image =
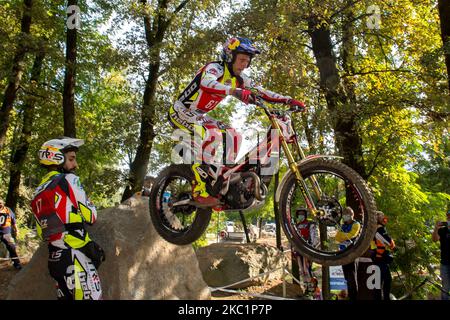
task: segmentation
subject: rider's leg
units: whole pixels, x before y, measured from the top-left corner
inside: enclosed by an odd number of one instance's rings
[[[190,110],[180,103],[176,102],[169,112],[169,122],[176,128],[190,132],[193,136],[193,142],[194,158],[191,165],[191,169],[195,178],[195,184],[193,190],[193,194],[194,200],[200,203],[213,206],[219,204],[219,200],[208,193],[206,184],[209,177],[210,168],[209,166],[212,162],[215,155],[216,149],[212,144],[215,140],[217,127],[215,124],[215,120],[204,115]],[[214,130],[208,130],[208,128]]]
[[[217,161],[215,161],[218,146],[221,144],[221,133],[214,124],[212,119],[210,119],[211,122],[201,127],[196,125],[194,129],[196,136],[201,136],[201,165],[199,162],[192,164],[192,169],[195,178],[196,184],[193,191],[194,195],[194,200],[197,202],[208,205],[215,205],[219,204],[219,200],[215,197],[219,190],[213,190],[211,183],[218,179],[217,165]]]

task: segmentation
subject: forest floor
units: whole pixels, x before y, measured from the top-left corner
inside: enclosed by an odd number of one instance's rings
[[[212,292],[211,296],[212,300],[260,300],[271,299],[271,295],[276,299],[281,298],[301,300],[308,299],[308,297],[304,296],[302,291],[298,284],[293,282],[291,277],[288,276],[284,284],[285,288],[283,289],[283,283],[282,279],[276,279],[268,280],[265,284],[252,286],[238,290],[233,290],[238,292],[226,292],[218,291]],[[256,242],[260,244],[265,244],[276,247],[276,241],[275,237],[261,237]],[[290,248],[290,247],[286,239],[282,238],[282,245],[285,250]],[[321,279],[319,272],[315,272],[316,278]],[[285,253],[290,260],[290,251],[286,251]],[[283,290],[286,294],[283,296]],[[264,297],[261,295],[268,296],[270,297]]]
[[[252,286],[242,289],[238,292],[229,293],[229,292],[216,291],[211,294],[211,300],[259,300],[270,299],[270,297],[262,297],[258,295],[273,296],[276,298],[283,298],[283,281],[280,279],[274,279],[272,280],[268,280],[265,284]],[[0,259],[0,300],[5,300],[7,295],[9,285],[11,280],[19,271],[14,268],[10,260],[4,259]],[[296,283],[292,283],[292,279],[288,278],[285,282],[285,298],[290,299],[306,299],[301,294],[302,292],[300,288]],[[265,243],[271,245],[275,245],[275,239],[267,238],[265,239],[258,239],[258,243]],[[21,260],[22,265],[25,266],[29,261],[31,254],[26,254]]]
[[[244,289],[242,294],[238,293],[230,293],[215,291],[217,292],[212,293],[212,300],[243,300],[264,299],[264,298],[252,296],[244,293],[246,292],[250,294],[272,295],[278,297],[283,297],[283,284],[281,280],[270,280],[264,285],[256,286],[252,286]],[[0,300],[5,300],[7,295],[8,287],[11,280],[19,271],[13,267],[10,261],[2,260],[0,263]],[[300,299],[300,295],[299,286],[288,282],[286,282],[286,298],[295,299]],[[24,260],[21,265],[25,266],[28,262],[28,260]]]
[[[282,280],[269,280],[265,285],[251,286],[240,290],[242,293],[237,292],[233,293],[216,291],[211,294],[211,300],[263,300],[267,299],[269,300],[273,299],[269,296],[274,296],[275,299],[283,297],[283,284]],[[287,282],[285,284],[285,292],[286,294],[284,298],[291,299],[306,299],[302,296],[298,285]]]
[[[1,260],[0,263],[0,300],[5,300],[7,295],[8,289],[9,284],[11,280],[19,271],[14,268],[12,264],[9,260]],[[21,262],[22,266],[25,266],[28,262],[29,257],[28,259],[22,259]]]

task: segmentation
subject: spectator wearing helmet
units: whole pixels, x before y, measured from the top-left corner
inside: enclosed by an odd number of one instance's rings
[[[392,279],[389,265],[393,260],[392,252],[395,247],[395,243],[388,234],[385,227],[388,220],[382,211],[377,211],[377,219],[378,227],[374,238],[371,243],[372,255],[372,261],[380,268],[381,284],[380,290],[375,290],[375,300],[390,300],[390,295]]]
[[[359,222],[354,219],[354,213],[351,207],[345,207],[342,214],[343,222],[340,228],[336,234],[335,239],[339,244],[339,249],[344,250],[351,245],[355,238],[359,233],[361,227]],[[350,263],[342,266],[344,277],[347,283],[348,292],[348,296],[350,300],[356,300],[357,296],[357,288],[356,269],[356,265],[354,261]]]
[[[0,239],[5,245],[9,253],[9,255],[15,269],[20,270],[22,267],[16,251],[16,247],[14,238],[18,235],[18,228],[17,230],[15,215],[13,210],[5,206],[3,199],[0,199]]]
[[[450,208],[446,214],[446,221],[437,221],[434,228],[432,236],[432,241],[440,241],[440,252],[441,256],[440,275],[442,280],[442,284],[443,290],[441,293],[441,300],[449,300],[450,296],[449,291],[450,293]]]
[[[216,206],[221,203],[218,198],[222,183],[215,183],[221,179],[221,165],[211,166],[215,156],[217,142],[222,143],[223,134],[226,138],[225,162],[234,163],[240,146],[241,136],[230,126],[208,116],[207,113],[215,109],[218,104],[227,96],[231,95],[246,104],[252,102],[253,96],[251,89],[256,90],[264,100],[276,103],[285,103],[302,109],[306,108],[303,103],[288,96],[283,96],[254,85],[253,83],[243,72],[250,64],[254,56],[261,53],[248,38],[235,37],[226,41],[222,50],[221,61],[209,62],[198,71],[192,81],[180,95],[168,114],[169,121],[175,129],[180,129],[190,134],[198,134],[202,140],[200,160],[193,163],[192,168],[195,178],[195,184],[193,192],[194,199],[197,203],[212,207]]]
[[[104,253],[100,246],[91,239],[85,228],[85,223],[92,224],[96,222],[97,214],[95,206],[89,200],[75,171],[78,167],[76,156],[79,147],[84,144],[83,140],[63,137],[46,141],[39,150],[39,163],[46,168],[48,172],[43,178],[35,192],[32,201],[32,209],[36,220],[37,232],[47,243],[49,252],[48,266],[50,274],[56,282],[57,294],[58,299],[65,300],[100,300],[102,293],[100,281],[97,270],[100,264],[104,259]]]

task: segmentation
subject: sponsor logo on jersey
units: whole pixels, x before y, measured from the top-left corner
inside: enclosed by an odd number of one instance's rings
[[[211,69],[207,70],[207,73],[210,74],[217,76],[218,74],[218,70],[214,69]]]
[[[186,99],[196,90],[198,86],[196,82],[193,82],[183,93],[180,97],[179,100],[182,101]]]

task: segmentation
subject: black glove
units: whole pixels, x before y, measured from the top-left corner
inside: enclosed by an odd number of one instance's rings
[[[104,262],[106,258],[104,250],[95,242],[91,241],[83,247],[79,249],[79,250],[83,253],[89,258],[90,258],[97,270],[99,266],[100,266],[102,262]]]

